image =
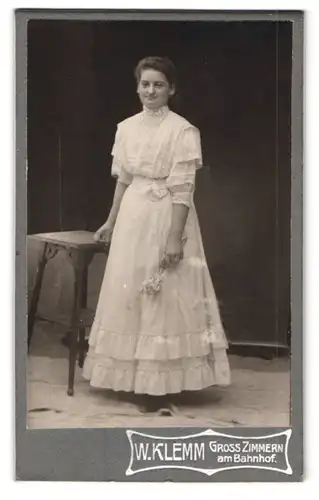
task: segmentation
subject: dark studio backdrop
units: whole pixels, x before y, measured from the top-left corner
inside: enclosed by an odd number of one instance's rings
[[[117,122],[140,110],[133,71],[138,60],[148,55],[166,55],[174,61],[178,71],[180,85],[177,111],[200,129],[205,167],[198,175],[195,200],[199,216],[207,258],[229,340],[236,342],[244,341],[287,345],[289,328],[290,224],[290,143],[291,51],[292,29],[290,22],[115,22],[41,21],[28,22],[28,233],[83,229],[94,231],[104,222],[111,206],[115,182],[110,176],[111,150]]]

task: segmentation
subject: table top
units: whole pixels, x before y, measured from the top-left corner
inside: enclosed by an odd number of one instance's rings
[[[90,249],[101,252],[107,252],[108,247],[102,242],[95,242],[93,238],[95,234],[92,232],[79,230],[77,231],[54,232],[50,233],[41,233],[28,235],[28,238],[34,239],[40,241],[54,244],[60,246],[71,248],[75,248]]]

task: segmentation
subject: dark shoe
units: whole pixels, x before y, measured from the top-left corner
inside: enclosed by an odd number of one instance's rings
[[[172,416],[172,411],[169,404],[167,397],[163,396],[145,396],[139,403],[139,408],[142,413],[156,413],[162,416]]]

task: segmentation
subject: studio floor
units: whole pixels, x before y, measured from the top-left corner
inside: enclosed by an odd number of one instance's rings
[[[290,422],[290,373],[289,360],[285,358],[276,358],[269,360],[251,357],[229,356],[232,372],[232,385],[225,388],[211,388],[198,392],[181,394],[172,399],[172,416],[161,416],[155,413],[141,413],[132,396],[109,391],[93,389],[81,376],[81,370],[77,367],[75,382],[75,393],[72,398],[66,394],[68,373],[68,349],[60,342],[65,332],[58,325],[45,321],[37,321],[27,362],[27,395],[28,417],[28,429],[64,428],[143,427],[209,427],[265,426],[274,427],[288,426]]]

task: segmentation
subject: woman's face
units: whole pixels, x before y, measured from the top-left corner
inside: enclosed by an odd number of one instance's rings
[[[158,109],[163,106],[166,105],[170,96],[174,95],[175,91],[174,87],[170,85],[166,78],[166,76],[162,73],[153,69],[146,69],[142,71],[140,80],[138,86],[137,91],[139,95],[141,101],[143,105],[150,109]]]

